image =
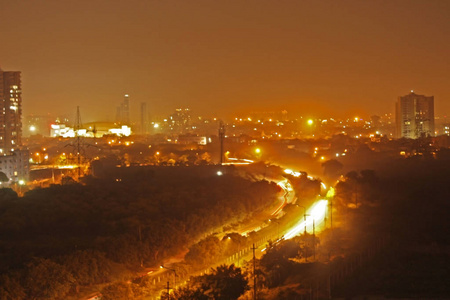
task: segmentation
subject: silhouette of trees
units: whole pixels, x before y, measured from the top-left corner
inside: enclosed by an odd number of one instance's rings
[[[216,269],[212,269],[211,274],[195,277],[191,279],[191,287],[179,289],[174,294],[174,299],[197,299],[201,300],[205,299],[228,300],[238,299],[245,291],[249,289],[248,281],[242,273],[240,268],[236,267],[233,265],[222,265],[217,267]]]
[[[264,181],[259,182],[227,174],[219,177],[209,166],[188,168],[184,167],[158,168],[113,168],[102,177],[86,177],[82,184],[53,185],[48,188],[31,190],[20,198],[11,189],[0,189],[0,267],[0,271],[7,275],[3,280],[22,286],[27,297],[45,297],[37,292],[45,282],[45,278],[52,278],[53,282],[46,296],[63,298],[65,293],[75,291],[81,286],[111,282],[128,269],[135,270],[142,267],[159,265],[164,258],[178,254],[189,247],[191,242],[227,224],[236,222],[246,217],[255,210],[266,208],[273,202],[279,189],[275,184]],[[187,260],[196,265],[209,263],[223,254],[221,241],[212,237],[191,248]],[[38,276],[33,282],[27,274],[38,268],[42,269],[42,274],[49,273],[46,277]],[[14,272],[20,273],[19,280],[15,280]],[[2,294],[11,293],[8,289],[2,288]],[[23,281],[28,283],[26,290]],[[39,264],[33,257],[39,258]]]
[[[8,182],[9,180],[9,179],[5,173],[4,172],[0,172],[0,182],[3,183]]]
[[[101,299],[108,300],[119,300],[136,299],[133,290],[132,284],[120,281],[108,285],[103,288],[101,292],[101,295],[102,293]]]
[[[27,270],[23,279],[27,296],[31,299],[57,299],[64,298],[70,290],[74,281],[72,274],[63,266],[48,259],[36,258],[33,261],[27,264]]]

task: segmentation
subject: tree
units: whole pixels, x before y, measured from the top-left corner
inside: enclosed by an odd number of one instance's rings
[[[9,179],[5,173],[4,172],[0,172],[0,182],[4,183],[9,181]]]
[[[26,266],[28,270],[24,281],[25,283],[26,292],[30,299],[62,299],[67,295],[73,285],[74,281],[72,274],[67,271],[65,267],[52,261],[52,260],[40,258],[36,258]]]
[[[338,161],[334,159],[332,159],[322,163],[322,164],[324,175],[330,178],[334,178],[339,176],[343,168],[343,164]]]
[[[121,282],[116,282],[109,285],[103,288],[101,292],[102,296],[102,300],[121,300],[134,299],[135,294],[134,296],[132,285],[128,283],[119,281]]]
[[[203,288],[207,293],[210,297],[211,295],[213,299],[220,300],[227,300],[236,299],[245,292],[249,288],[248,281],[241,272],[241,268],[235,267],[233,263],[232,265],[222,265],[212,270],[212,274],[206,275],[202,283]]]
[[[195,244],[191,246],[188,253],[186,254],[185,259],[188,262],[198,264],[203,266],[208,264],[211,262],[221,254],[221,249],[220,240],[216,237],[210,236],[205,239],[201,240],[200,242]]]
[[[0,276],[0,299],[9,300],[20,300],[25,299],[27,298],[25,292],[23,288],[20,284],[20,275],[17,273],[11,273],[9,274],[4,274]]]
[[[203,293],[200,288],[183,287],[173,292],[173,299],[182,300],[210,300],[210,297]]]
[[[232,265],[222,265],[212,270],[212,274],[194,277],[192,280],[193,285],[190,287],[182,288],[174,292],[175,299],[184,300],[204,300],[208,299],[221,300],[230,300],[237,299],[249,289],[248,281],[242,273],[240,268],[235,267],[233,263]]]

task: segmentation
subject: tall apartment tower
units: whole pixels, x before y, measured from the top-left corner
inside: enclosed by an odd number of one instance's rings
[[[407,95],[399,97],[396,105],[396,134],[398,138],[410,138],[414,139],[429,136],[434,136],[435,132],[434,113],[434,96],[427,96],[415,94],[413,90],[411,93]]]
[[[119,107],[117,107],[116,117],[116,121],[122,124],[129,125],[130,125],[130,112],[129,99],[129,95],[125,93],[123,102],[121,103]]]
[[[127,94],[124,95],[123,108],[123,123],[127,125],[130,125],[130,108],[129,95]]]
[[[21,73],[17,71],[4,71],[0,70],[0,172],[4,173],[9,178],[10,182],[18,182],[20,184],[28,180],[29,172],[29,150],[21,147],[22,125],[21,119],[22,113],[21,80]]]
[[[8,154],[16,148],[21,145],[22,127],[21,117],[22,113],[21,80],[21,73],[14,71],[4,71],[0,70],[0,155]]]

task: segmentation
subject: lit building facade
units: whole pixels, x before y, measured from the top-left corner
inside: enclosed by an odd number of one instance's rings
[[[20,72],[12,71],[0,71],[0,128],[0,154],[9,154],[16,148],[21,145],[22,127],[21,118],[22,110],[21,106],[22,102],[21,91],[21,76]]]
[[[16,149],[9,155],[0,156],[0,172],[3,172],[10,180],[10,182],[16,182],[22,184],[28,180],[29,176],[29,149]]]
[[[396,104],[396,134],[398,138],[410,138],[414,139],[429,136],[435,136],[434,103],[434,96],[417,95],[412,90],[411,93],[405,96],[400,96]]]
[[[17,71],[4,71],[0,70],[0,172],[4,172],[11,182],[24,182],[28,180],[29,174],[29,153],[27,149],[22,149],[21,145],[22,129],[22,107],[21,72]]]
[[[73,138],[77,136],[95,138],[102,137],[105,135],[130,136],[132,132],[130,127],[125,125],[102,124],[94,124],[91,126],[86,125],[87,128],[73,129],[75,128],[67,126],[64,124],[51,124],[50,135],[52,137]]]

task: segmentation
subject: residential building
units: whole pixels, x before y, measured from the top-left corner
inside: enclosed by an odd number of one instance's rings
[[[21,76],[20,72],[14,71],[4,71],[0,70],[0,155],[3,154],[3,155],[11,153],[11,151],[21,145],[22,128],[21,117],[22,111],[21,104],[22,106],[21,87]]]
[[[398,138],[410,138],[415,139],[428,136],[435,136],[434,103],[434,96],[427,96],[415,94],[413,90],[411,93],[407,95],[399,97],[396,105],[396,134]]]
[[[11,182],[23,182],[29,179],[29,154],[28,150],[21,147],[22,127],[22,109],[21,72],[17,71],[4,71],[0,70],[0,172],[4,172]]]

